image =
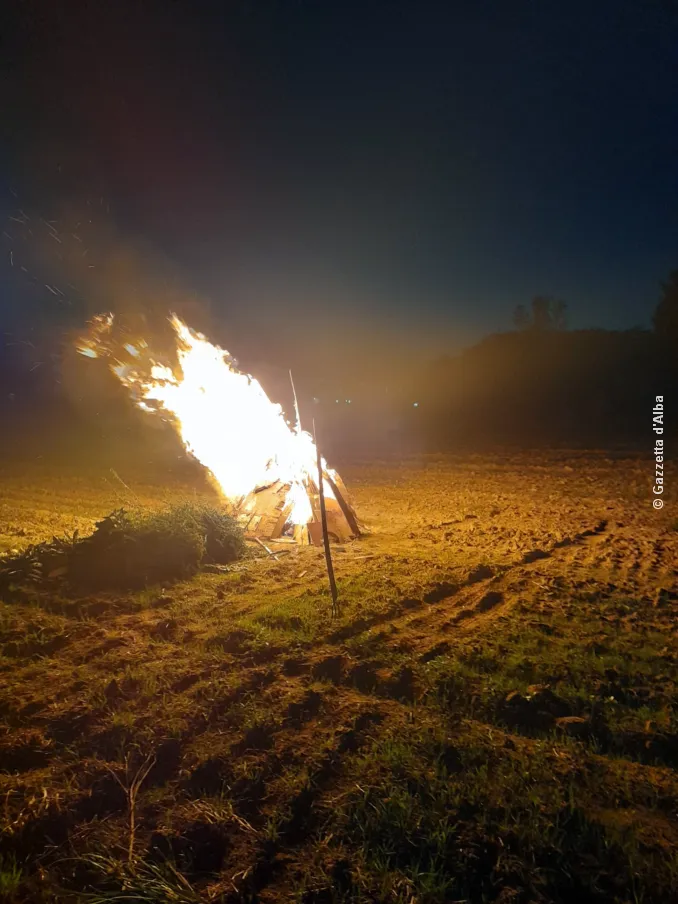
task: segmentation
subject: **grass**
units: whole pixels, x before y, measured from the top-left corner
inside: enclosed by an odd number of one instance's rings
[[[353,901],[444,902],[649,902],[678,900],[677,657],[671,643],[678,603],[672,588],[678,541],[668,519],[640,507],[644,473],[635,461],[610,464],[594,454],[571,461],[554,455],[507,461],[490,458],[342,468],[370,535],[333,551],[343,612],[332,620],[321,549],[281,547],[275,561],[258,548],[226,574],[173,572],[154,583],[116,582],[104,590],[58,581],[29,581],[0,594],[0,713],[7,727],[0,741],[0,890],[11,901],[305,902]],[[4,547],[18,552],[50,539],[56,524],[44,513],[58,509],[58,532],[91,536],[112,506],[109,484],[37,473],[3,477]],[[171,507],[187,512],[214,506],[206,488],[169,482],[174,498],[126,470],[127,508],[142,504],[155,531]]]
[[[9,856],[0,858],[0,900],[4,900],[11,902],[15,897],[20,887],[22,876],[22,869],[17,865],[15,857]]]
[[[353,765],[352,774],[356,791],[344,802],[340,818],[331,817],[335,839],[359,852],[370,879],[363,890],[365,894],[388,887],[391,899],[409,901],[412,893],[423,900],[495,900],[500,889],[539,900],[557,900],[583,895],[590,900],[615,900],[635,886],[644,889],[648,900],[666,900],[675,893],[678,863],[675,851],[669,858],[659,843],[652,848],[635,825],[604,824],[595,815],[602,795],[568,757],[566,772],[550,743],[502,749],[476,725],[467,724],[450,736],[433,710],[434,722],[412,731],[406,740],[399,736],[382,739]]]
[[[502,703],[510,692],[517,692],[529,699],[550,694],[543,704],[555,714],[594,718],[613,736],[622,731],[647,731],[649,727],[673,735],[678,731],[676,712],[678,680],[678,658],[666,642],[672,616],[655,612],[649,599],[632,600],[617,596],[596,598],[594,605],[588,594],[574,593],[551,611],[525,612],[518,624],[510,618],[499,622],[491,636],[471,645],[457,657],[439,660],[430,667],[431,679],[437,682],[443,697],[453,706],[474,700],[476,714],[490,721],[502,722]]]
[[[145,904],[198,904],[202,899],[177,869],[170,863],[159,864],[144,862],[132,865],[125,864],[115,858],[93,854],[83,859],[83,865],[91,867],[94,875],[93,883],[101,886],[99,890],[85,894],[84,899],[92,904],[113,904],[133,901]]]

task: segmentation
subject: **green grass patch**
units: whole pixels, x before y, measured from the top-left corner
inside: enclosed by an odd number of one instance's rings
[[[22,876],[22,871],[13,856],[4,857],[0,856],[0,900],[10,902],[16,899],[21,884]]]
[[[143,861],[126,863],[105,855],[92,855],[82,860],[82,865],[91,870],[93,877],[92,884],[97,890],[85,892],[80,899],[93,904],[113,904],[113,902],[138,902],[138,904],[163,904],[170,901],[176,904],[199,904],[203,899],[172,863],[164,862],[159,864]]]
[[[553,713],[587,717],[593,713],[612,731],[644,731],[651,727],[673,735],[678,729],[678,658],[669,644],[655,611],[639,602],[616,597],[591,600],[585,594],[571,597],[555,611],[544,613],[529,611],[498,621],[492,632],[475,641],[468,642],[453,656],[433,661],[426,669],[427,682],[436,688],[449,707],[492,721],[500,720],[500,704],[513,690],[530,699],[543,687],[555,694],[562,705],[562,712],[555,706]]]
[[[570,900],[583,895],[585,900],[614,902],[668,900],[678,891],[678,858],[651,844],[635,824],[608,823],[597,818],[595,784],[571,767],[565,774],[549,743],[541,742],[508,750],[489,734],[461,726],[451,733],[441,727],[413,729],[406,738],[400,733],[384,737],[354,763],[351,776],[355,789],[328,821],[337,843],[357,853],[363,894],[380,894],[396,901],[496,901],[503,892],[502,900]]]

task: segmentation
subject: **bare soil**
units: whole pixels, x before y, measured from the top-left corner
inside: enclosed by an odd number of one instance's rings
[[[18,901],[498,901],[678,901],[678,648],[675,623],[678,610],[678,472],[668,468],[663,511],[652,508],[653,460],[593,451],[483,455],[350,465],[340,468],[367,532],[362,539],[333,549],[342,613],[332,620],[322,550],[278,545],[275,560],[259,550],[222,573],[201,573],[190,581],[131,593],[78,596],[64,586],[13,586],[0,603],[0,798],[0,898]],[[199,475],[137,467],[121,475],[95,465],[87,471],[41,462],[4,462],[0,468],[0,549],[7,553],[66,532],[89,532],[98,518],[125,503],[152,507],[214,494]]]

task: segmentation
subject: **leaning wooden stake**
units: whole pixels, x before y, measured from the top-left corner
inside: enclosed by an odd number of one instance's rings
[[[313,428],[314,440],[316,447],[318,475],[318,487],[322,529],[325,555],[328,575],[332,599],[332,617],[337,616],[339,612],[338,597],[337,590],[333,568],[327,523],[327,519],[323,485],[323,472],[321,455],[317,440],[315,428],[315,422],[313,419]]]
[[[290,368],[289,373],[293,395],[295,410],[296,417],[297,421],[296,428],[297,434],[301,431],[299,407],[291,369]]]

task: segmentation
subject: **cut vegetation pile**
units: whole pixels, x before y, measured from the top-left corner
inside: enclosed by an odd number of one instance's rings
[[[117,509],[98,522],[91,536],[80,538],[77,531],[69,538],[55,538],[51,541],[30,546],[23,553],[0,560],[0,589],[26,582],[41,583],[62,580],[77,587],[93,590],[139,588],[163,581],[185,578],[196,572],[202,563],[228,564],[239,558],[245,550],[244,534],[237,522],[229,515],[206,505],[184,504],[156,512]]]

